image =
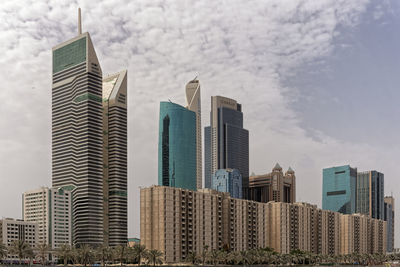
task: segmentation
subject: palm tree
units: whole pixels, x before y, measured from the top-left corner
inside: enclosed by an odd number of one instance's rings
[[[22,259],[26,257],[28,252],[30,248],[29,244],[22,240],[17,240],[13,241],[10,248],[9,247],[10,254],[17,255],[19,259],[19,263],[21,266],[22,260]]]
[[[0,240],[0,260],[1,260],[6,257],[7,257],[7,246],[4,244],[3,243],[1,239]]]
[[[64,266],[67,266],[68,260],[72,259],[73,257],[73,252],[70,246],[66,244],[62,244],[56,251],[56,255],[60,258],[63,259],[64,263]]]
[[[97,248],[95,252],[96,254],[96,258],[101,261],[101,265],[104,267],[106,262],[111,260],[112,258],[112,252],[111,248],[103,244],[103,245]]]
[[[29,245],[26,251],[26,256],[24,257],[29,258],[29,264],[30,266],[33,260],[34,257],[35,259],[35,253],[31,247]]]
[[[190,252],[187,257],[186,259],[187,261],[192,263],[194,266],[198,261],[198,257],[195,251],[191,252]]]
[[[80,263],[84,265],[85,266],[93,261],[94,255],[93,251],[91,249],[88,245],[84,244],[79,248],[77,249],[77,253],[79,257]]]
[[[144,245],[136,244],[133,247],[133,252],[134,258],[136,258],[138,262],[139,266],[141,263],[142,258],[144,258],[146,254],[146,247]]]
[[[122,266],[124,261],[126,260],[127,256],[127,247],[125,246],[120,245],[116,247],[115,247],[114,251],[115,255],[115,258],[119,260],[120,262],[120,266]]]
[[[215,267],[218,262],[220,255],[219,251],[215,249],[214,249],[210,251],[208,256],[211,262]]]
[[[161,251],[153,249],[154,250],[149,250],[146,254],[146,258],[148,259],[149,263],[153,263],[153,267],[154,266],[159,263],[163,263],[162,262],[161,258],[163,254]]]
[[[49,248],[47,244],[43,243],[37,245],[37,249],[38,255],[41,261],[42,266],[43,265],[47,265],[46,264],[48,253]]]

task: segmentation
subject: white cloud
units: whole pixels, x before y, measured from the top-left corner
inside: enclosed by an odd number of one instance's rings
[[[243,1],[239,0],[221,1],[162,1],[152,0],[130,1],[105,0],[101,1],[78,1],[82,9],[84,31],[90,32],[105,75],[127,67],[129,79],[129,231],[131,235],[139,235],[139,187],[157,183],[157,145],[159,101],[170,99],[184,105],[184,84],[198,74],[202,86],[203,126],[209,125],[210,95],[223,95],[236,99],[243,104],[245,127],[250,130],[251,171],[268,172],[278,160],[285,169],[291,165],[298,172],[298,199],[320,203],[321,169],[331,165],[349,163],[365,168],[374,166],[384,169],[385,153],[365,144],[349,144],[316,131],[313,137],[299,126],[300,119],[290,106],[301,92],[282,86],[282,82],[304,64],[327,57],[333,49],[333,39],[339,34],[338,27],[356,27],[369,1],[326,0],[304,1]],[[0,59],[1,98],[0,113],[0,143],[3,148],[0,153],[1,181],[3,186],[0,192],[0,203],[19,203],[11,205],[0,205],[0,216],[18,216],[20,211],[20,194],[25,190],[51,183],[51,47],[76,35],[77,3],[63,4],[58,1],[10,1],[0,5],[0,41],[3,53]]]

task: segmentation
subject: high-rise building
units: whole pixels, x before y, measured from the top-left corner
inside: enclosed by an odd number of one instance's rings
[[[394,204],[394,198],[391,196],[386,196],[384,199],[384,219],[387,223],[387,251],[391,253],[394,249],[394,227],[395,223]]]
[[[249,160],[249,131],[243,128],[243,115],[241,105],[232,99],[220,96],[211,96],[211,103],[210,126],[205,127],[205,188],[211,188],[211,183],[212,175],[219,169],[225,169],[230,168],[239,170],[242,176],[243,182],[243,197],[247,199],[248,197]]]
[[[26,222],[36,223],[38,226],[38,244],[44,244],[49,245],[50,249],[56,249],[62,245],[65,244],[71,245],[72,240],[71,221],[71,205],[72,201],[71,196],[71,191],[60,188],[51,188],[43,187],[38,189],[28,191],[23,194],[23,220]]]
[[[288,203],[292,203],[296,202],[296,181],[295,172],[289,167],[285,174],[283,172],[281,166],[277,163],[270,173],[262,175],[253,175],[249,177],[249,199],[260,202],[266,203],[270,201],[284,202]]]
[[[295,203],[273,202],[263,203],[244,199],[232,198],[229,194],[209,189],[203,189],[195,191],[179,188],[160,186],[154,186],[147,188],[142,188],[140,194],[140,229],[141,243],[149,249],[156,249],[162,251],[166,263],[184,262],[191,253],[202,254],[207,245],[209,251],[215,250],[228,249],[232,251],[241,251],[269,247],[280,253],[289,253],[294,250],[298,249],[316,254],[333,255],[357,253],[384,253],[386,249],[386,222],[359,214],[349,215],[331,211],[318,209],[315,205],[304,203]]]
[[[82,244],[95,245],[104,244],[103,203],[103,155],[102,71],[89,33],[82,33],[79,27],[79,35],[52,48],[52,53],[53,62],[52,71],[52,187],[68,187],[73,188],[72,218],[73,244],[78,246]]]
[[[384,219],[384,174],[373,170],[374,171],[358,172],[357,175],[357,187],[356,194],[357,198],[356,205],[356,212],[358,213],[365,214],[377,219]]]
[[[159,185],[183,188],[193,190],[197,189],[196,179],[197,171],[197,162],[196,153],[197,149],[196,140],[196,113],[187,109],[184,107],[171,102],[160,102],[159,130],[158,161],[158,177]]]
[[[197,189],[202,189],[202,136],[201,131],[202,133],[201,122],[201,96],[200,85],[199,81],[195,78],[195,79],[189,82],[186,86],[186,95],[187,109],[188,109],[196,113],[196,156],[197,160],[196,173],[196,185]]]
[[[212,189],[221,192],[226,192],[230,193],[230,196],[234,198],[242,198],[242,177],[239,171],[235,169],[221,169],[216,171],[212,178]]]
[[[352,168],[348,165],[343,166],[335,167],[323,169],[323,186],[322,207],[324,210],[328,210],[335,211],[346,214],[351,214],[356,212],[356,190],[357,170],[356,168]]]
[[[104,179],[103,183],[104,197],[104,235],[105,243],[113,247],[120,245],[125,245],[127,241],[127,185],[127,131],[127,71],[126,70],[110,75],[103,79],[103,146],[104,144],[103,157],[104,166],[103,175]]]
[[[28,244],[33,249],[38,243],[38,224],[33,222],[27,222],[17,219],[5,218],[0,220],[0,240],[3,244],[9,248],[13,243],[15,241],[21,240]],[[19,259],[18,255],[14,255],[10,253],[10,250],[8,250],[7,259],[10,260],[17,260]]]

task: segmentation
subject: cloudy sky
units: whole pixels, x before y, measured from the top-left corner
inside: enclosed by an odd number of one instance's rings
[[[91,34],[104,74],[128,69],[129,101],[129,236],[139,236],[139,188],[157,183],[157,141],[159,102],[167,99],[185,105],[184,88],[186,82],[198,75],[202,88],[203,126],[209,125],[210,95],[221,95],[237,99],[243,106],[245,125],[250,133],[250,171],[259,174],[269,172],[278,161],[285,170],[290,166],[297,172],[297,201],[305,201],[321,205],[322,168],[345,164],[364,170],[377,169],[385,174],[385,193],[400,198],[398,168],[400,149],[399,137],[400,125],[399,89],[400,45],[400,1],[334,0],[296,1],[288,0],[219,0],[190,1],[186,0],[106,0],[102,1],[4,0],[0,6],[0,90],[0,217],[21,217],[21,195],[23,191],[51,185],[51,47],[77,35],[77,6],[82,8],[83,30]],[[400,238],[400,231],[396,231],[396,241]]]

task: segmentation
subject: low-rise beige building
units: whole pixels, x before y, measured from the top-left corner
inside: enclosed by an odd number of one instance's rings
[[[354,215],[346,215],[331,211],[318,209],[316,205],[305,203],[296,203],[272,202],[264,203],[241,199],[231,198],[229,193],[223,193],[208,189],[194,191],[172,187],[158,186],[141,189],[141,243],[149,249],[158,249],[164,253],[164,261],[168,263],[184,261],[191,252],[202,253],[205,248],[209,250],[217,250],[224,249],[238,251],[269,247],[280,253],[289,253],[293,250],[297,249],[318,254],[328,254],[333,255],[354,253],[384,253],[386,249],[386,222],[358,214]]]

